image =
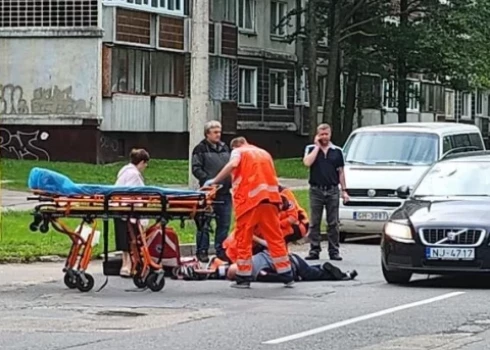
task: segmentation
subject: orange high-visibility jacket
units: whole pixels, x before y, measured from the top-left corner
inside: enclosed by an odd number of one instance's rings
[[[272,157],[267,151],[252,145],[246,145],[236,149],[240,156],[240,162],[233,172],[233,200],[236,218],[237,220],[243,215],[263,202],[266,201],[280,205],[282,202],[279,192],[279,187],[276,173]]]
[[[306,235],[306,231],[305,227],[308,222],[308,218],[305,210],[301,208],[294,195],[292,191],[287,188],[282,188],[281,195],[284,200],[285,207],[281,210],[279,215],[281,224],[281,228],[285,236],[293,232],[293,225],[297,225],[300,226],[300,230],[303,237]]]

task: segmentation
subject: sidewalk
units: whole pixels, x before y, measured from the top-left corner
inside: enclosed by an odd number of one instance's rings
[[[0,210],[28,211],[34,208],[38,203],[35,201],[27,201],[27,197],[31,194],[28,192],[16,191],[4,189],[1,189],[1,193]],[[303,179],[292,179],[278,178],[281,185],[288,187],[293,190],[304,190],[308,188],[307,180]],[[178,188],[185,188],[185,186],[178,186]],[[175,186],[168,186],[171,187],[177,187]]]

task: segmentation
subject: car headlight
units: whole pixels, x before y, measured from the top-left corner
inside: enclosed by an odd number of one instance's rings
[[[404,241],[409,242],[407,241],[413,242],[412,230],[411,229],[407,222],[402,222],[392,221],[386,223],[384,229],[384,233],[388,236],[395,240]]]

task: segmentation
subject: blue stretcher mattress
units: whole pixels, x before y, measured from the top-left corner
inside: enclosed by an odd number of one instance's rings
[[[34,167],[30,172],[28,180],[28,187],[32,190],[36,190],[44,192],[51,195],[64,196],[79,196],[110,195],[114,193],[135,194],[145,194],[149,193],[167,196],[196,196],[206,193],[201,191],[186,190],[170,188],[165,188],[152,186],[136,187],[132,187],[108,185],[80,184],[74,183],[71,179],[64,175],[48,169]]]

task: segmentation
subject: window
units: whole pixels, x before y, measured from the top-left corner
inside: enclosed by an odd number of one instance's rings
[[[449,136],[445,136],[443,139],[443,155],[444,155],[452,149],[452,145],[451,140]]]
[[[420,82],[408,81],[407,88],[407,111],[412,112],[419,112],[420,110],[419,97],[420,99]]]
[[[488,176],[489,166],[487,162],[474,161],[466,163],[464,166],[458,166],[457,163],[447,162],[438,163],[425,174],[416,188],[413,193],[416,196],[442,196],[446,197],[451,196],[490,196],[490,179]]]
[[[300,90],[301,88],[302,101],[305,105],[309,106],[309,83],[308,70],[303,68],[301,85]],[[317,89],[317,97],[318,95],[317,102],[319,107],[322,107],[324,99],[324,90],[326,83],[326,77],[317,76],[317,82],[318,86]]]
[[[478,91],[476,94],[476,115],[483,115],[483,95],[482,93]]]
[[[346,162],[373,164],[395,164],[426,165],[431,164],[437,160],[439,152],[439,138],[436,134],[411,132],[366,132],[354,133],[344,147],[344,151]]]
[[[236,6],[237,0],[213,0],[212,5],[212,9],[211,16],[214,21],[223,22],[235,23],[236,19]]]
[[[209,80],[210,86],[210,96],[211,100],[224,101],[236,100],[236,94],[234,94],[233,84],[232,75],[233,77],[232,71],[236,70],[236,66],[234,67],[235,62],[230,59],[214,56],[210,56],[210,68],[209,72],[210,76]]]
[[[135,9],[152,12],[167,14],[179,15],[184,16],[184,0],[103,0],[103,4],[107,6],[118,6]]]
[[[470,135],[469,133],[470,145],[473,147],[475,147],[479,150],[484,150],[484,145],[479,133],[471,133]]]
[[[455,98],[455,94],[453,90],[446,90],[445,95],[445,101],[446,99],[445,106],[445,114],[447,119],[454,119],[454,112]]]
[[[383,80],[382,88],[383,94],[383,107],[390,110],[396,108],[397,104],[397,95],[398,97],[397,89],[397,85],[394,80]]]
[[[180,54],[157,51],[158,52],[152,52],[151,59],[152,69],[151,84],[151,95],[159,95],[178,96],[182,97],[185,95],[184,86],[184,56]]]
[[[28,27],[32,28],[37,27],[48,28],[71,27],[81,28],[86,27],[98,27],[98,0],[46,0],[42,1],[26,0],[21,1],[17,0],[0,0],[0,28],[24,28]]]
[[[359,90],[358,103],[362,108],[373,109],[379,109],[382,101],[381,88],[381,80],[379,76],[371,75],[361,75],[359,82]]]
[[[287,13],[288,15],[287,3],[276,1],[272,1],[270,9],[271,13],[271,17],[270,22],[271,27],[270,30],[272,35],[279,36],[287,36],[287,30],[288,22]]]
[[[461,118],[466,119],[471,119],[471,94],[469,93],[463,93],[462,96],[462,101]]]
[[[270,107],[275,108],[287,108],[287,71],[280,71],[270,70],[269,95]]]
[[[238,9],[237,7],[238,15],[237,13],[238,21],[238,26],[242,31],[255,32],[255,0],[238,0]]]
[[[256,107],[257,103],[257,68],[249,67],[239,67],[239,104],[243,106]]]
[[[149,94],[150,59],[150,52],[146,51],[131,49],[114,48],[112,52],[112,91],[133,94]]]
[[[445,113],[445,97],[444,88],[442,85],[434,84],[423,83],[421,87],[420,102],[423,112],[440,113]]]
[[[139,94],[146,95],[159,95],[184,96],[184,68],[182,56],[177,54],[161,52],[153,52],[135,49],[119,48],[113,48],[112,59],[112,92],[117,93]]]
[[[412,132],[392,132],[366,131],[354,134],[347,142],[344,148],[345,160],[347,162],[373,164],[395,164],[426,165],[431,164],[437,160],[439,152],[439,138],[436,134]]]

